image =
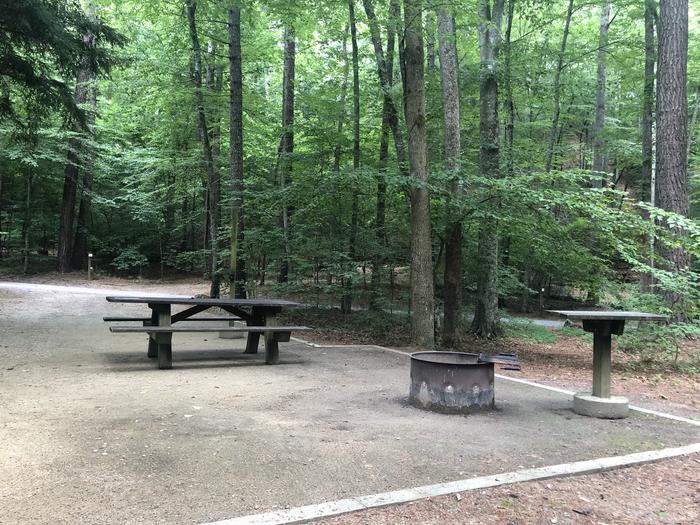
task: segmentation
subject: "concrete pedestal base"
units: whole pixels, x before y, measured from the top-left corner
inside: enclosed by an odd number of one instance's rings
[[[609,398],[602,398],[586,393],[579,393],[574,395],[573,406],[573,411],[578,414],[593,417],[607,419],[618,419],[627,417],[629,413],[629,403],[627,398],[619,396],[612,396]]]
[[[241,339],[246,336],[246,332],[219,332],[219,338],[224,339]],[[237,321],[234,321],[233,326],[239,328],[245,327],[245,323]]]

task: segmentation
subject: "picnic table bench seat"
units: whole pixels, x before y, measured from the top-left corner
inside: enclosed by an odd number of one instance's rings
[[[114,316],[104,316],[102,321],[109,322],[151,322],[151,317],[144,317]],[[243,318],[232,316],[201,316],[199,317],[192,317],[181,319],[181,321],[239,321]]]

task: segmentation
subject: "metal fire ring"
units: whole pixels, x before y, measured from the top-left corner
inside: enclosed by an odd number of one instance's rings
[[[494,391],[494,363],[481,361],[479,354],[455,352],[418,352],[411,354],[409,403],[419,408],[445,413],[459,413],[464,414],[495,408]]]

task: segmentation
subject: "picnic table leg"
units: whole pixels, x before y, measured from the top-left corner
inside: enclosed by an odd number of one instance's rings
[[[168,369],[172,368],[172,332],[168,333],[159,333],[155,334],[155,340],[157,347],[158,369]],[[160,305],[154,305],[153,311],[157,318],[157,326],[171,326],[171,308],[170,304],[164,304]]]
[[[149,337],[147,356],[154,359],[158,357],[157,343],[156,342],[155,334],[150,334]],[[156,310],[152,309],[151,313],[151,317],[150,324],[148,321],[144,321],[144,327],[148,324],[151,326],[156,326],[158,322],[158,315]]]
[[[609,331],[605,332],[595,331],[594,336],[593,363],[593,379],[592,394],[597,397],[604,398],[610,398],[611,353],[611,335]]]
[[[279,345],[274,333],[268,333],[265,333],[265,364],[279,364]]]
[[[266,323],[266,318],[264,310],[257,307],[252,307],[252,314],[251,318],[247,320],[246,324],[249,326],[264,326]],[[245,354],[257,354],[258,350],[260,336],[260,332],[249,332],[247,338]]]

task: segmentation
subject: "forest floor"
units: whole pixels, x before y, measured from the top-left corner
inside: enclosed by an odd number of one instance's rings
[[[421,500],[413,503],[355,513],[320,521],[324,524],[411,524],[416,523],[513,524],[700,523],[700,454],[696,454],[598,474],[523,483],[484,490]],[[556,337],[544,342],[509,337],[493,342],[465,341],[466,350],[489,353],[506,351],[517,353],[523,364],[522,372],[499,371],[499,373],[571,390],[582,391],[590,388],[591,340],[578,334],[556,333]],[[635,405],[700,420],[700,379],[698,375],[635,366],[635,357],[617,351],[614,355],[613,391],[627,396]],[[407,323],[396,318],[388,325],[372,313],[370,323],[366,313],[353,314],[355,321],[338,321],[338,312],[298,311],[309,326],[324,327],[304,335],[306,340],[322,344],[377,344],[408,352],[416,350],[406,345]],[[50,275],[4,279],[48,285],[93,287],[125,291],[133,290],[180,294],[206,293],[207,284],[195,279],[182,279],[166,282],[109,278],[87,283],[81,275]],[[698,351],[696,342],[688,342],[681,351],[686,354]]]

